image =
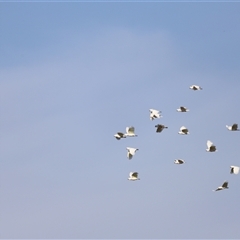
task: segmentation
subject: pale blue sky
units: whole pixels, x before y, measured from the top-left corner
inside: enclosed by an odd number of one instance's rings
[[[240,238],[239,202],[240,194],[240,175],[230,175],[230,165],[240,166],[240,132],[229,132],[224,125],[236,123],[240,125],[239,96],[240,82],[240,3],[0,3],[0,44],[1,48],[0,65],[1,128],[0,195],[0,238],[236,238]],[[127,126],[134,126],[139,137],[117,140],[112,136],[119,131],[124,131]],[[161,110],[163,118],[149,121],[149,108]],[[126,147],[136,147],[140,149],[130,162],[126,156]],[[218,153],[205,152],[207,139],[216,143]],[[134,182],[127,181],[129,171],[138,171],[141,180]],[[183,125],[189,128],[190,136],[178,136],[179,128]],[[214,192],[225,180],[229,180],[229,190]],[[158,135],[154,127],[159,122],[169,127]],[[194,83],[203,87],[203,91],[193,92],[188,88]],[[175,110],[182,105],[190,109],[189,113],[179,113]],[[187,163],[179,166],[173,163],[175,158],[183,158]]]

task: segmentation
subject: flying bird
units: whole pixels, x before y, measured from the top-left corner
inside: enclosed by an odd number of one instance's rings
[[[231,174],[238,174],[239,173],[239,169],[240,169],[238,166],[230,166],[231,170],[230,171]]]
[[[126,129],[126,133],[124,135],[129,137],[133,137],[137,136],[134,131],[135,131],[135,128],[133,127],[127,127]]]
[[[140,150],[136,148],[127,147],[126,150],[127,148],[127,155],[128,159],[132,159],[132,158],[135,154],[137,150]]]
[[[175,159],[174,163],[177,164],[184,164],[186,162],[184,160],[180,159]]]
[[[208,149],[207,147],[206,151],[210,152],[214,152],[217,151],[216,146],[209,140],[207,141],[207,145]]]
[[[223,186],[220,186],[215,190],[212,191],[217,191],[221,190],[228,189],[228,182],[226,181],[221,185]]]
[[[162,132],[164,128],[168,128],[168,127],[161,124],[159,124],[155,125],[156,129],[157,127],[156,132]]]
[[[120,132],[119,132],[113,136],[118,140],[120,140],[122,138],[126,138],[125,134]]]
[[[189,132],[188,129],[184,126],[183,125],[180,129],[180,131],[178,133],[182,135],[186,135],[190,133]]]
[[[238,126],[239,125],[235,123],[231,126],[226,125],[227,129],[231,131],[239,131]]]
[[[191,89],[195,91],[198,90],[202,90],[202,87],[201,87],[197,85],[193,85],[189,87]]]
[[[181,106],[179,106],[181,107],[176,110],[179,112],[188,112],[190,110],[185,107]]]
[[[154,120],[154,119],[162,117],[160,114],[162,112],[154,109],[149,109],[150,113],[150,120]]]
[[[141,179],[139,178],[138,177],[138,172],[131,172],[130,171],[128,180],[132,181],[139,180]]]

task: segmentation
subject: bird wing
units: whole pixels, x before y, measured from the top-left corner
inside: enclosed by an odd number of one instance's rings
[[[186,111],[186,108],[182,106],[180,107],[181,111]]]
[[[129,175],[130,179],[132,177],[134,172],[130,172]]]
[[[154,114],[158,114],[160,111],[159,110],[151,109],[150,108],[150,112]]]
[[[210,151],[216,151],[216,146],[212,145],[211,147],[210,145]]]
[[[222,186],[223,188],[227,188],[228,186],[228,182],[226,182],[228,181],[224,182]]]
[[[181,131],[186,134],[187,132],[188,134],[188,129],[184,126],[183,125],[180,129],[180,131]]]
[[[210,148],[213,144],[209,139],[207,142],[207,147]]]
[[[133,172],[132,175],[132,177],[138,178],[138,172]]]
[[[127,133],[131,133],[134,134],[134,127],[127,127],[126,130]]]
[[[127,154],[127,157],[130,159],[132,159],[132,155],[133,156],[129,151]]]
[[[158,127],[157,128],[156,132],[162,132],[163,128],[163,125],[159,124],[154,127]]]
[[[232,126],[232,130],[237,130],[238,128],[238,124],[233,124]]]
[[[133,155],[135,154],[136,148],[127,147],[128,152]]]
[[[188,133],[188,129],[183,129],[182,132],[187,134]]]
[[[231,166],[231,172],[230,173],[238,174],[239,173],[239,169],[240,169],[238,166]]]
[[[124,134],[121,132],[116,133],[121,137],[124,137]]]

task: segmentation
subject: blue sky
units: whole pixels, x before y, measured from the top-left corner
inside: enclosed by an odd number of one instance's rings
[[[0,220],[1,238],[194,238],[240,238],[239,218],[240,176],[229,174],[231,165],[240,166],[240,132],[231,132],[226,129],[225,124],[240,123],[239,101],[240,75],[240,22],[240,3],[79,3],[2,3],[0,16],[1,46],[0,68],[1,126],[0,199],[1,215]],[[134,126],[138,137],[117,140],[112,136],[119,131],[124,131],[127,126]],[[149,108],[161,110],[164,118],[149,121]],[[126,158],[126,147],[136,147],[140,149],[131,161]],[[207,139],[216,144],[218,152],[212,153],[205,152]],[[127,181],[129,171],[138,171],[141,180],[134,182]],[[169,127],[160,134],[155,133],[155,126],[159,122]],[[214,192],[225,180],[229,180],[229,190]],[[190,135],[182,136],[177,134],[182,125],[189,127]],[[193,83],[203,87],[202,91],[193,92],[189,88]],[[189,113],[179,113],[175,110],[182,105],[190,109]],[[179,166],[172,163],[177,158],[183,158],[187,163]]]

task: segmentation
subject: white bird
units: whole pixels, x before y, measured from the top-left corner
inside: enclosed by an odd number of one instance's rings
[[[168,127],[161,124],[159,124],[155,125],[156,129],[157,127],[156,132],[163,132],[161,131],[165,128],[169,128]]]
[[[214,152],[217,151],[216,146],[209,140],[207,141],[207,145],[208,149],[207,147],[206,151],[210,152]]]
[[[181,107],[176,110],[179,112],[188,112],[190,110],[185,107],[181,106],[179,106]]]
[[[136,180],[140,180],[140,178],[138,178],[138,172],[131,172],[130,171],[128,180],[135,181]]]
[[[126,148],[127,150],[127,155],[128,159],[132,159],[133,155],[135,155],[136,151],[140,149],[128,147]]]
[[[177,164],[184,164],[186,162],[184,160],[180,159],[175,159],[174,163]]]
[[[138,136],[134,133],[135,129],[134,127],[127,127],[126,129],[126,133],[124,135],[129,137],[133,137]]]
[[[221,185],[223,186],[220,186],[215,190],[212,191],[217,191],[221,190],[228,189],[228,182],[226,181]]]
[[[235,123],[231,126],[226,125],[226,127],[229,129],[227,130],[234,131],[239,131],[238,126],[239,125]]]
[[[180,131],[178,133],[182,135],[186,135],[190,133],[189,132],[188,129],[184,126],[183,125],[180,129]]]
[[[197,85],[193,85],[189,87],[191,89],[195,91],[198,90],[202,90],[202,87],[201,87]]]
[[[120,140],[122,138],[126,138],[125,134],[120,132],[119,132],[113,136],[118,140]]]
[[[162,112],[154,109],[149,109],[150,113],[150,120],[154,120],[154,119],[162,117],[160,114]]]
[[[240,169],[238,166],[230,166],[231,170],[230,171],[231,174],[238,174],[239,173],[239,169]]]

